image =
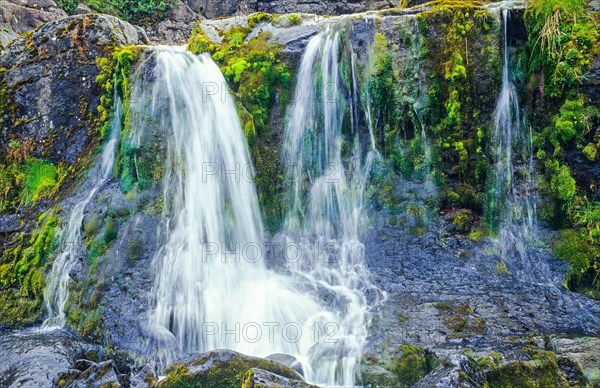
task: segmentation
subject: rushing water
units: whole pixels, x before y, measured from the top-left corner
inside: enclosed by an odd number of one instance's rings
[[[150,315],[150,327],[155,336],[163,341],[176,342],[177,352],[205,351],[225,348],[263,357],[273,353],[286,353],[304,359],[314,343],[311,333],[312,325],[324,309],[316,298],[302,293],[294,280],[265,269],[263,228],[252,174],[253,170],[246,140],[240,125],[235,106],[219,68],[208,55],[195,56],[182,48],[161,47],[153,49],[155,80],[146,88],[139,88],[132,100],[145,101],[151,100],[151,104],[141,104],[133,109],[132,116],[152,117],[168,140],[163,183],[164,192],[163,225],[164,244],[156,256],[156,281],[152,297],[155,308]],[[163,364],[174,358],[175,354],[161,354]]]
[[[322,322],[334,322],[336,330],[336,343],[322,343],[312,349],[310,356],[312,380],[325,384],[351,386],[355,384],[355,376],[366,340],[369,321],[369,308],[368,293],[374,290],[369,281],[369,274],[364,263],[364,246],[360,239],[362,228],[367,222],[363,209],[363,200],[366,184],[373,161],[377,157],[371,127],[368,105],[365,110],[369,134],[361,137],[371,140],[366,150],[362,150],[358,114],[359,106],[354,55],[350,55],[352,85],[349,91],[343,84],[341,70],[344,49],[341,29],[337,26],[328,26],[326,30],[311,39],[302,58],[298,74],[294,102],[290,109],[284,143],[284,157],[290,189],[289,198],[290,206],[285,228],[285,233],[293,253],[288,250],[288,257],[298,257],[287,262],[294,275],[306,282],[318,293],[328,297],[329,307]],[[345,116],[350,120],[349,133],[343,134]],[[350,150],[343,151],[344,142],[350,145]]]
[[[503,55],[502,86],[494,116],[494,131],[491,145],[494,152],[495,161],[493,173],[494,183],[491,199],[492,203],[492,226],[499,231],[498,242],[502,257],[513,267],[508,269],[517,271],[521,279],[535,281],[544,278],[547,268],[540,263],[533,263],[528,251],[528,246],[534,237],[536,225],[535,180],[530,129],[521,113],[516,88],[510,77],[509,64],[508,25],[509,11],[505,8],[502,12],[503,26]]]
[[[47,327],[64,327],[66,320],[64,308],[69,294],[70,272],[76,264],[81,252],[81,229],[85,211],[88,205],[103,185],[111,176],[113,172],[116,146],[120,135],[122,115],[122,102],[115,89],[114,97],[113,116],[110,137],[107,142],[91,179],[91,187],[80,202],[75,204],[71,210],[67,227],[61,238],[61,252],[54,262],[50,273],[47,279],[47,284],[43,294],[48,316],[43,325]]]
[[[176,344],[174,353],[163,352],[172,345],[160,346],[159,362],[164,365],[179,353],[226,348],[257,356],[281,353],[293,355],[300,361],[307,380],[324,385],[353,385],[367,335],[368,311],[366,292],[370,287],[364,262],[364,245],[359,241],[360,227],[365,221],[362,210],[362,201],[369,169],[376,153],[371,143],[364,163],[357,131],[353,118],[353,149],[346,165],[342,162],[341,147],[342,118],[346,109],[359,109],[358,102],[352,98],[350,104],[338,99],[338,91],[329,89],[339,81],[339,32],[330,30],[311,40],[302,62],[294,104],[291,108],[285,143],[286,161],[302,167],[296,172],[287,171],[296,188],[290,196],[292,201],[286,231],[285,257],[289,265],[285,275],[266,269],[263,228],[253,178],[251,159],[235,106],[219,68],[208,55],[196,56],[180,48],[160,47],[149,50],[155,61],[144,61],[141,66],[153,66],[153,81],[146,86],[134,87],[130,112],[135,127],[131,139],[135,143],[146,125],[136,125],[136,117],[149,118],[168,139],[163,177],[163,244],[155,259],[156,277],[149,322],[150,331],[163,344]],[[316,62],[321,62],[324,86],[313,93],[304,94],[307,86],[314,87]],[[309,194],[301,189],[304,174],[311,174]],[[332,104],[323,103],[326,94],[336,94]],[[300,220],[291,215],[305,211],[306,217]],[[327,249],[335,251],[334,256],[326,258]],[[316,131],[322,124],[324,132]]]

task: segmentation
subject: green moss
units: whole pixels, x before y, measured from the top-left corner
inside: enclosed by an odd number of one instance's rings
[[[301,25],[303,21],[303,18],[300,16],[296,14],[290,14],[288,17],[289,23],[294,26],[295,25]]]
[[[98,12],[114,15],[122,19],[133,22],[137,24],[145,25],[154,24],[166,18],[173,4],[172,0],[77,0],[87,5],[92,9]],[[71,9],[76,0],[61,0],[62,4],[66,4]]]
[[[553,251],[556,256],[563,259],[568,260],[570,269],[566,279],[566,285],[573,290],[583,292],[592,297],[600,298],[600,286],[596,281],[597,277],[600,276],[600,249],[589,240],[587,235],[581,230],[571,230],[563,230],[553,246]]]
[[[571,176],[569,167],[565,165],[559,165],[558,162],[555,162],[547,169],[552,171],[552,176],[550,186],[554,195],[556,199],[563,201],[567,201],[571,199],[575,195],[576,189],[576,184],[574,178]]]
[[[494,272],[499,275],[507,275],[508,273],[508,269],[507,264],[503,261],[498,261],[494,266]]]
[[[451,337],[463,337],[468,333],[485,333],[487,329],[485,320],[475,313],[475,312],[468,303],[461,303],[448,301],[436,303],[435,307],[440,311],[444,319],[444,322],[448,328],[452,330]]]
[[[239,388],[243,383],[248,371],[252,368],[259,368],[276,374],[280,376],[296,379],[298,375],[289,368],[275,362],[269,360],[244,356],[234,352],[220,356],[215,352],[211,352],[203,355],[199,358],[192,362],[190,366],[184,364],[176,363],[165,370],[166,378],[159,383],[158,387],[181,388],[193,387],[214,388]],[[206,372],[195,372],[196,367],[206,364],[207,362],[211,362],[210,367]]]
[[[262,12],[258,12],[253,14],[249,16],[248,22],[249,28],[253,28],[260,23],[270,23],[274,21],[274,19],[273,15],[266,13]]]
[[[597,24],[593,16],[587,9],[587,0],[535,0],[528,9],[525,15],[525,21],[529,36],[528,45],[531,58],[529,62],[529,73],[540,71],[544,73],[544,90],[550,97],[559,97],[568,89],[582,83],[585,70],[594,62],[596,55],[599,51]]]
[[[67,323],[70,327],[74,328],[83,338],[89,341],[100,343],[102,339],[104,330],[104,324],[100,302],[102,292],[104,285],[96,280],[78,280],[71,283],[68,298],[65,304],[65,312]]]
[[[584,155],[589,161],[593,161],[596,159],[597,153],[597,148],[595,144],[591,143],[584,147],[583,151],[582,151]]]
[[[272,144],[275,136],[270,119],[277,102],[280,108],[286,106],[291,88],[291,73],[285,61],[280,46],[269,42],[269,34],[262,32],[248,41],[245,41],[253,26],[261,22],[269,22],[273,20],[271,14],[257,13],[250,17],[249,26],[232,28],[225,34],[220,44],[213,43],[207,38],[201,24],[196,27],[188,44],[188,49],[194,53],[209,52],[222,71],[234,96],[243,129],[246,135],[256,170],[255,180],[261,207],[267,227],[273,231],[277,230],[283,218],[284,211],[282,190],[283,184],[283,175],[278,147]]]
[[[394,359],[394,371],[398,378],[401,387],[408,387],[412,386],[419,381],[440,364],[432,354],[420,347],[406,344],[401,346],[401,354],[399,358]]]
[[[501,62],[497,36],[501,33],[495,18],[478,2],[441,1],[432,3],[432,9],[417,14],[417,23],[428,55],[423,58],[421,67],[429,76],[428,83],[427,106],[422,117],[425,125],[433,130],[432,170],[436,171],[439,181],[446,185],[441,189],[448,192],[446,206],[463,202],[457,186],[462,185],[470,188],[469,204],[460,205],[476,212],[483,211],[483,200],[490,169],[489,134],[490,123],[499,85]]]
[[[50,196],[55,193],[58,188],[58,179],[56,167],[53,164],[39,160],[33,160],[26,161],[24,168],[25,178],[24,187],[21,196],[22,202],[25,204]]]
[[[56,216],[57,209],[52,209],[40,216],[35,230],[28,238],[25,234],[21,234],[7,245],[0,260],[0,322],[12,326],[20,326],[37,322],[43,315],[43,304],[44,274],[50,265],[52,256],[58,246],[58,234],[59,222]]]
[[[460,232],[469,232],[471,225],[471,213],[467,210],[463,209],[457,211],[452,214],[451,219],[452,224],[456,226],[457,230]]]
[[[568,387],[569,385],[559,369],[557,357],[552,352],[539,350],[531,353],[531,360],[525,361],[516,361],[504,366],[497,368],[486,373],[487,384],[491,388],[498,388],[521,387],[528,388],[551,387]]]
[[[117,237],[118,233],[118,227],[119,229],[118,221],[113,218],[110,218],[107,222],[106,224],[104,236],[104,243],[109,244]]]

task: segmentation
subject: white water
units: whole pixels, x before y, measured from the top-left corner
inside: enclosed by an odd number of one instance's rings
[[[326,30],[311,39],[301,61],[293,104],[288,115],[284,144],[284,159],[287,169],[286,175],[291,184],[289,199],[290,206],[284,232],[293,251],[289,250],[287,257],[299,258],[287,262],[295,277],[309,285],[317,293],[328,299],[327,310],[323,314],[323,322],[334,322],[336,329],[336,343],[322,343],[312,349],[308,359],[310,380],[329,385],[353,386],[367,336],[369,323],[369,304],[366,293],[376,289],[369,283],[369,273],[364,263],[365,249],[360,239],[362,228],[367,222],[363,209],[363,198],[371,165],[377,156],[371,128],[368,105],[365,110],[371,143],[364,158],[359,138],[356,72],[352,67],[353,90],[346,93],[350,101],[344,98],[340,69],[342,57],[341,30],[336,26],[329,26]],[[349,113],[350,121],[352,149],[346,157],[342,157],[342,128],[345,112]],[[354,60],[352,56],[349,60],[353,68]]]
[[[153,84],[146,88],[139,88],[140,95],[132,96],[132,100],[153,102],[135,107],[131,114],[151,117],[168,139],[164,172],[163,245],[156,256],[156,280],[152,298],[154,309],[150,314],[149,325],[152,333],[164,346],[158,345],[163,354],[155,355],[162,366],[182,352],[203,351],[225,348],[256,356],[283,353],[293,355],[306,362],[313,347],[321,340],[315,336],[316,325],[324,319],[322,303],[311,293],[304,293],[301,284],[293,279],[265,269],[263,228],[252,174],[253,170],[245,136],[241,128],[236,109],[219,68],[208,55],[195,56],[181,48],[160,47],[152,49],[155,59]],[[321,381],[306,366],[308,380]],[[175,343],[175,352],[164,351]]]
[[[85,211],[88,205],[105,182],[111,177],[113,170],[116,146],[120,135],[122,114],[122,105],[121,100],[115,90],[113,99],[114,103],[113,109],[114,115],[112,120],[110,137],[106,144],[92,177],[91,187],[83,199],[72,207],[70,213],[67,228],[61,239],[61,253],[55,260],[47,280],[47,284],[43,294],[48,316],[43,324],[45,328],[58,327],[64,327],[66,322],[65,311],[65,304],[69,295],[70,272],[77,263],[81,240],[81,229]]]
[[[530,130],[521,114],[516,88],[510,78],[509,69],[508,23],[509,13],[508,9],[503,9],[503,59],[502,86],[494,116],[495,129],[492,141],[492,148],[495,153],[494,177],[495,181],[493,189],[492,204],[497,220],[497,227],[499,231],[498,242],[502,258],[508,261],[509,270],[517,271],[521,278],[536,281],[547,276],[547,268],[540,263],[533,263],[528,251],[528,247],[535,236],[536,223],[535,188],[535,181]]]

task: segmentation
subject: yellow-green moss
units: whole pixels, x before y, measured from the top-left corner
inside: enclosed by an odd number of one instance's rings
[[[530,353],[532,359],[527,361],[516,361],[504,366],[496,368],[486,373],[487,384],[491,388],[508,388],[519,387],[528,388],[551,387],[569,387],[568,383],[560,371],[557,358],[555,354],[549,351],[537,350]]]
[[[233,352],[222,356],[216,355],[216,352],[212,352],[203,355],[194,361],[191,367],[180,363],[176,363],[165,370],[166,378],[159,383],[158,387],[181,388],[193,387],[212,388],[239,388],[243,384],[248,371],[252,368],[259,368],[284,377],[296,379],[298,375],[289,368],[275,362],[269,360],[244,356]],[[201,366],[210,360],[213,362],[207,372],[193,373],[194,366]]]
[[[58,245],[58,233],[59,223],[56,213],[57,209],[51,209],[39,217],[36,230],[29,237],[22,233],[9,244],[5,248],[0,261],[0,322],[13,326],[20,326],[37,322],[41,317],[44,311],[43,307],[44,273],[49,267],[55,251]]]
[[[439,361],[421,347],[405,344],[400,347],[401,355],[393,360],[393,372],[397,375],[400,387],[411,387],[439,365]]]
[[[438,181],[447,185],[442,189],[448,193],[445,205],[455,206],[462,202],[462,196],[457,196],[459,184],[470,188],[469,203],[459,205],[480,213],[484,209],[483,200],[488,180],[490,161],[488,144],[491,119],[499,85],[501,63],[499,41],[500,29],[495,17],[477,1],[440,1],[431,3],[430,10],[417,14],[417,21],[427,52],[421,67],[429,75],[427,105],[423,119],[427,127],[433,129],[433,167],[439,176]]]
[[[222,35],[222,41],[218,44],[208,39],[200,23],[195,29],[188,43],[188,50],[197,54],[205,52],[210,53],[215,61],[220,67],[234,96],[243,129],[247,138],[254,163],[257,167],[255,181],[257,188],[259,200],[267,227],[271,230],[277,230],[283,217],[284,208],[282,198],[283,176],[278,148],[271,144],[273,135],[271,117],[277,99],[282,113],[288,99],[291,88],[291,73],[284,59],[280,46],[269,41],[269,34],[264,32],[259,33],[252,39],[246,40],[254,25],[261,22],[272,23],[274,19],[270,14],[259,13],[250,16],[249,25],[234,27]]]
[[[566,279],[566,284],[570,289],[586,293],[590,297],[600,298],[600,284],[596,281],[600,276],[600,248],[592,243],[586,234],[584,230],[575,230],[572,229],[563,231],[553,245],[554,254],[558,257],[568,260],[570,269]]]

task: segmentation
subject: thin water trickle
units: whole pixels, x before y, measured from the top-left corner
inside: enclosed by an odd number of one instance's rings
[[[359,106],[354,56],[349,59],[352,69],[351,75],[353,84],[349,103],[344,95],[341,70],[342,52],[341,26],[328,26],[326,30],[311,39],[302,58],[297,80],[294,103],[290,108],[284,143],[284,159],[287,169],[286,176],[290,183],[288,215],[284,232],[290,245],[301,251],[300,260],[288,263],[293,275],[312,287],[315,293],[326,296],[328,302],[326,318],[336,324],[336,342],[315,345],[308,357],[307,375],[310,380],[329,385],[353,386],[367,336],[370,319],[368,293],[375,290],[369,280],[369,273],[364,262],[365,254],[361,234],[367,221],[363,208],[363,199],[369,174],[373,163],[377,157],[368,104],[365,111],[370,143],[367,150],[363,151],[360,137],[357,111]],[[343,156],[343,121],[349,111],[351,139],[347,140],[352,146],[350,154]]]
[[[73,206],[70,212],[67,228],[61,239],[61,252],[54,262],[44,291],[44,297],[47,313],[47,318],[43,324],[44,327],[64,327],[66,323],[65,310],[65,305],[69,295],[68,287],[71,280],[70,275],[71,271],[78,261],[81,241],[81,230],[86,208],[100,189],[112,175],[113,171],[116,147],[120,136],[122,115],[122,102],[115,89],[113,100],[113,118],[111,124],[111,132],[93,176],[91,187],[82,200]]]
[[[492,212],[491,224],[498,232],[497,242],[503,259],[507,261],[510,269],[516,271],[522,280],[537,282],[543,281],[549,278],[549,270],[546,264],[535,260],[528,254],[528,247],[535,237],[536,225],[536,206],[535,177],[531,141],[531,133],[524,118],[521,114],[516,88],[510,77],[509,67],[510,63],[508,39],[508,27],[509,10],[502,9],[503,31],[503,55],[502,86],[494,116],[494,131],[492,141],[492,149],[495,154],[494,175],[494,184],[492,188],[491,205]]]

